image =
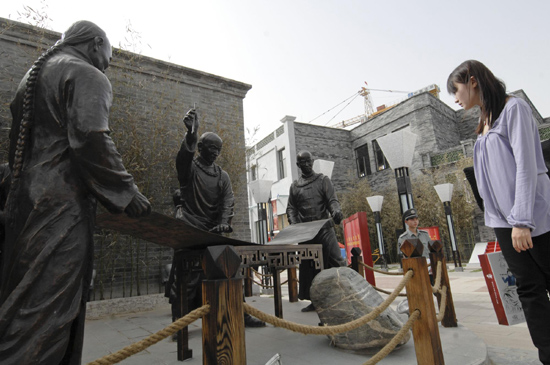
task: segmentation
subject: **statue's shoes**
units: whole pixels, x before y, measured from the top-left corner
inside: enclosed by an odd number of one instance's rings
[[[252,316],[247,313],[245,313],[244,316],[245,327],[249,327],[253,328],[264,327],[266,326],[266,323]]]
[[[301,308],[301,312],[308,312],[315,311],[316,309],[315,307],[312,303],[306,307],[302,309]]]

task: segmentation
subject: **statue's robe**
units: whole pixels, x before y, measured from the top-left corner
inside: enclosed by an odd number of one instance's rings
[[[200,159],[194,157],[197,147],[197,136],[195,131],[190,137],[186,134],[176,159],[176,165],[180,187],[180,199],[177,209],[177,218],[181,219],[193,226],[207,231],[222,223],[230,226],[234,213],[234,196],[229,176],[221,167],[215,164],[208,166],[202,164]]]
[[[313,175],[307,178],[301,177],[292,183],[289,193],[289,198],[287,206],[287,215],[290,224],[303,223],[330,218],[335,211],[340,210],[340,205],[335,192],[331,181],[329,177],[318,173],[313,173]],[[342,258],[334,228],[330,227],[321,229],[316,241],[311,243],[322,244],[323,248],[323,264],[325,269],[336,267],[345,266],[345,260]],[[310,287],[314,278],[319,271],[311,266],[311,261],[306,261],[300,264],[299,271],[299,299],[310,300]]]
[[[113,142],[109,136],[108,118],[112,99],[111,84],[105,75],[93,66],[91,61],[86,55],[68,46],[45,61],[37,80],[34,113],[29,139],[25,140],[24,161],[20,179],[12,178],[13,189],[9,193],[6,209],[6,235],[0,301],[0,364],[80,364],[81,358],[86,303],[91,279],[93,255],[93,235],[96,200],[113,213],[121,213],[138,191],[131,175],[127,173]],[[23,116],[23,99],[28,73],[20,83],[11,108],[13,118],[9,155],[12,172],[19,125]]]

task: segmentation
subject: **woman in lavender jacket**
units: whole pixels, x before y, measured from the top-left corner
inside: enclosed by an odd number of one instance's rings
[[[450,75],[447,82],[447,91],[455,96],[456,102],[466,110],[479,106],[482,112],[476,131],[478,136],[474,149],[474,169],[479,192],[484,202],[485,224],[494,230],[502,251],[512,273],[516,276],[518,291],[532,339],[539,352],[539,358],[543,364],[550,364],[550,302],[548,296],[550,289],[550,183],[543,157],[537,125],[528,104],[522,99],[507,95],[504,83],[495,77],[487,67],[478,61],[470,60],[462,63]]]

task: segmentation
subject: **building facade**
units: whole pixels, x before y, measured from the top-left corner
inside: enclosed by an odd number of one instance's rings
[[[436,93],[426,92],[411,95],[397,104],[376,113],[361,124],[345,129],[324,127],[296,122],[294,117],[287,116],[281,120],[282,125],[275,131],[247,150],[248,182],[258,179],[273,180],[272,195],[274,208],[277,212],[277,224],[273,224],[275,230],[283,228],[279,222],[285,222],[286,199],[291,183],[299,177],[296,165],[296,153],[301,150],[309,150],[316,158],[335,162],[332,179],[337,192],[342,192],[349,188],[355,179],[367,178],[372,191],[380,191],[395,179],[394,173],[387,161],[377,141],[380,138],[394,132],[405,129],[417,135],[416,145],[410,169],[411,178],[426,173],[427,169],[444,165],[452,171],[454,162],[462,158],[472,156],[479,111],[454,110],[440,100]],[[523,91],[519,90],[511,93],[529,102],[539,127],[542,142],[550,138],[550,127],[549,120],[542,117]],[[495,240],[492,231],[483,225],[483,216],[481,210],[476,209],[475,238],[478,242]],[[256,209],[256,203],[249,191],[251,229],[255,238],[259,219]],[[290,173],[282,178],[275,168],[282,160]],[[284,155],[284,160],[277,159],[281,150]]]

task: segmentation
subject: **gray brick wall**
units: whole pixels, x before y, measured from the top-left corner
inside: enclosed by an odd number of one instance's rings
[[[230,173],[236,198],[233,238],[250,240],[246,183],[243,108],[243,99],[251,86],[240,82],[162,61],[115,49],[111,65],[106,72],[113,86],[114,99],[110,117],[111,134],[128,170],[133,174],[139,187],[151,200],[154,210],[173,215],[172,192],[178,185],[174,161],[183,137],[184,127],[181,121],[187,110],[196,104],[201,121],[200,133],[207,131],[216,131],[224,140],[224,148],[219,162],[222,167]],[[163,290],[160,285],[162,267],[170,262],[171,250],[152,244],[112,234],[101,233],[96,236],[95,267],[97,271],[95,292],[93,298],[97,299],[153,293]],[[6,161],[7,135],[11,122],[9,106],[21,78],[40,54],[61,37],[59,33],[0,18],[0,147],[2,151],[1,160]]]
[[[296,122],[294,125],[295,133],[295,141],[297,153],[302,150],[306,150],[310,151],[315,159],[321,159],[335,162],[331,179],[335,188],[337,193],[348,188],[351,181],[350,177],[356,176],[355,159],[351,146],[350,137],[350,132],[346,130],[300,123]]]

